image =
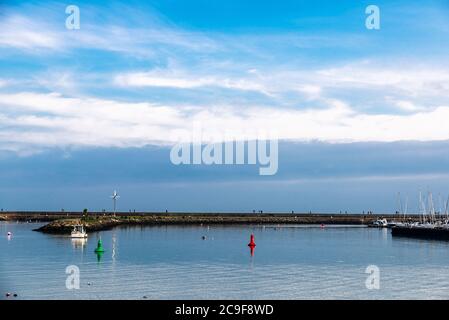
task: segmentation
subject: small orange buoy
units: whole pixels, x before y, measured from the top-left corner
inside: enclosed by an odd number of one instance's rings
[[[254,236],[255,235],[251,234],[250,239],[250,243],[248,245],[249,247],[254,248],[256,245],[254,240]]]

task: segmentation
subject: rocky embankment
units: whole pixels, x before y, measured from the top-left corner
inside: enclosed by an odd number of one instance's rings
[[[129,216],[120,215],[115,217],[102,215],[85,218],[66,218],[53,221],[35,230],[40,232],[61,234],[70,233],[74,225],[80,224],[84,225],[87,231],[94,231],[107,230],[117,226],[134,225],[164,225],[175,224],[179,225],[198,224],[205,224],[209,225],[216,224],[239,224],[243,225],[248,224],[324,224],[357,225],[368,224],[378,218],[378,216],[351,215],[304,214],[298,215],[292,214],[290,215],[272,214],[173,214],[147,214],[149,215]]]
[[[97,231],[110,229],[121,224],[120,219],[114,219],[110,218],[91,220],[93,219],[84,219],[62,219],[53,221],[35,230],[46,233],[61,234],[69,234],[72,230],[74,225],[83,225],[86,229],[86,231]]]

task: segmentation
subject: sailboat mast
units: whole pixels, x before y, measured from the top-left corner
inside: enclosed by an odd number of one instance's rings
[[[446,223],[448,223],[448,213],[449,199],[449,195],[446,201],[445,208]]]
[[[398,211],[399,215],[398,215],[400,218],[403,213],[403,211],[401,199],[401,194],[399,191],[397,195],[398,197]]]
[[[406,215],[408,211],[408,196],[406,196],[406,199],[404,213],[404,220],[406,217]]]
[[[425,203],[422,196],[422,192],[420,190],[419,195],[419,202],[421,213],[422,223],[424,224],[426,221],[426,212]]]
[[[429,192],[429,208],[430,222],[433,223],[435,222],[435,210],[433,200],[433,196],[431,192]]]

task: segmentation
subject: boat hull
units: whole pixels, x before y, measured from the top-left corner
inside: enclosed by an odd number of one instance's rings
[[[392,228],[392,235],[395,236],[411,237],[416,238],[426,239],[449,240],[449,229],[447,228],[436,227],[432,228],[420,227],[396,226]]]
[[[71,234],[71,238],[79,239],[80,238],[87,238],[87,234]]]

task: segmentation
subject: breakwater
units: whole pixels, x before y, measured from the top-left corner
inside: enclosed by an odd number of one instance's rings
[[[362,214],[296,213],[211,213],[178,212],[176,213],[158,212],[120,212],[113,216],[113,214],[108,212],[90,212],[86,215],[80,212],[2,212],[0,215],[0,220],[19,221],[48,222],[48,224],[36,230],[48,233],[69,233],[75,224],[82,224],[86,227],[87,231],[97,231],[110,229],[117,226],[134,225],[205,224],[240,224],[244,225],[253,224],[314,224],[359,225],[367,225],[380,218],[400,220],[398,216],[393,214],[374,214],[366,215]]]

